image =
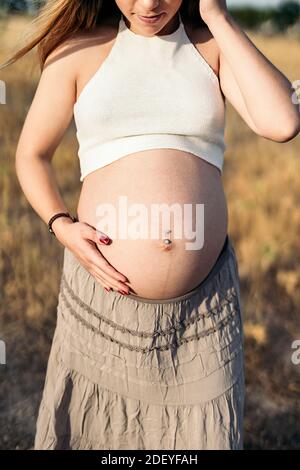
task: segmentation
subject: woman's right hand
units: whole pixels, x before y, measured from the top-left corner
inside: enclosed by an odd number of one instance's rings
[[[87,223],[78,221],[74,223],[71,219],[64,217],[54,220],[52,227],[57,239],[72,252],[86,270],[92,274],[97,281],[107,290],[114,289],[123,294],[128,294],[130,291],[130,287],[124,283],[129,282],[126,277],[113,268],[103,256],[95,243],[109,244],[104,242],[101,236],[105,235]],[[109,242],[109,237],[107,237]]]

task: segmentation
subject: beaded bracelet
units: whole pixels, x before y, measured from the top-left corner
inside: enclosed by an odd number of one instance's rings
[[[58,213],[51,217],[50,221],[49,219],[48,226],[49,232],[55,236],[56,236],[52,228],[53,221],[60,217],[66,217],[70,218],[73,222],[78,222],[78,219],[75,217],[71,216],[68,212],[66,213],[65,213],[61,212],[63,213]]]

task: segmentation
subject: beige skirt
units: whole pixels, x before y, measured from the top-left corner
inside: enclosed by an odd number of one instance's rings
[[[244,381],[244,355],[243,332],[238,266],[232,242],[227,234],[223,248],[212,270],[202,283],[186,294],[169,299],[151,300],[133,295],[125,296],[115,291],[107,292],[79,262],[70,250],[65,247],[57,311],[57,319],[36,426],[34,450],[63,449],[117,450],[121,449],[142,450],[166,450],[243,449]]]

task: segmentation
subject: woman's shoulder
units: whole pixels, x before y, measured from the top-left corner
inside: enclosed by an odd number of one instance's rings
[[[71,33],[62,41],[53,48],[47,57],[44,66],[49,62],[58,58],[62,59],[61,61],[61,67],[74,68],[73,70],[78,70],[83,65],[95,56],[104,53],[105,55],[106,48],[109,48],[111,42],[114,38],[116,34],[116,22],[110,19],[100,25],[96,25],[92,28],[85,30],[81,30]]]
[[[114,32],[114,28],[112,23],[106,23],[101,25],[96,25],[92,28],[85,30],[81,30],[71,33],[51,50],[48,54],[44,64],[50,62],[57,57],[71,57],[67,60],[70,62],[72,60],[76,61],[78,56],[81,56],[82,52],[87,50],[96,45],[104,44]]]
[[[42,75],[48,75],[50,80],[54,75],[64,77],[64,81],[70,84],[70,88],[75,100],[78,95],[78,90],[81,89],[97,69],[102,60],[104,60],[111,46],[115,33],[115,25],[111,22],[106,22],[105,24],[97,25],[90,29],[74,32],[69,35],[49,52],[44,62],[42,70]],[[49,74],[45,71],[50,67],[54,72]]]

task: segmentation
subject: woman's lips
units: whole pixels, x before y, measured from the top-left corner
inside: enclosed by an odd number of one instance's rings
[[[140,20],[145,23],[152,24],[156,23],[160,19],[163,14],[164,13],[162,13],[158,15],[153,17],[146,17],[138,15],[137,15]]]

